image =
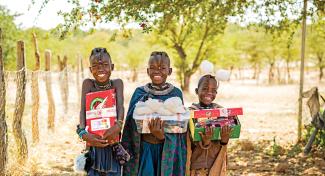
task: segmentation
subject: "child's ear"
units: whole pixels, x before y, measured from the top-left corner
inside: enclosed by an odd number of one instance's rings
[[[198,94],[198,88],[196,88],[195,91],[196,94]]]
[[[89,70],[91,74],[92,72],[92,67],[89,67]]]
[[[115,70],[114,69],[114,64],[111,64],[111,71]]]
[[[169,72],[168,75],[171,75],[172,73],[172,68],[169,68]]]
[[[147,75],[150,76],[149,72],[149,68],[147,68]]]

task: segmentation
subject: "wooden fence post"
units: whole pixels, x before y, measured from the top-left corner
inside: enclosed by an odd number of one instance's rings
[[[38,77],[40,66],[40,54],[38,49],[38,45],[36,35],[37,34],[33,33],[33,40],[35,52],[35,65],[34,69],[32,73],[32,84],[31,82],[32,89],[31,87],[32,93],[31,92],[32,98],[32,139],[33,143],[38,143],[39,141],[39,130],[38,119],[39,101],[39,92]]]
[[[23,131],[22,128],[22,119],[24,110],[25,100],[26,79],[25,60],[25,49],[24,42],[22,41],[18,41],[17,44],[17,90],[16,95],[15,108],[13,120],[13,125],[12,127],[15,140],[17,148],[17,155],[18,161],[20,164],[24,164],[26,162],[28,155],[27,141]]]
[[[81,55],[80,54],[79,60],[81,72],[81,78],[83,81],[84,77],[85,79],[84,72],[83,59]]]
[[[60,73],[60,77],[59,78],[60,82],[61,96],[64,107],[64,113],[67,114],[68,110],[68,89],[69,91],[68,84],[68,80],[67,63],[67,56],[64,56],[63,60],[61,60],[59,54],[58,57],[58,61]]]
[[[52,131],[54,131],[54,129],[55,123],[54,125],[55,117],[55,106],[52,92],[51,81],[51,71],[50,73],[51,67],[51,52],[50,50],[46,50],[45,53],[45,62],[46,80],[46,88],[48,100],[48,129]]]
[[[6,91],[4,75],[4,64],[2,54],[2,31],[0,27],[0,175],[5,175],[6,166],[7,160],[7,148],[8,144],[7,131],[6,114],[5,112],[6,96]]]
[[[77,69],[76,78],[77,94],[77,102],[79,105],[80,101],[81,93],[79,92],[81,92],[80,77],[80,57],[82,56],[78,55],[77,58],[76,63]]]

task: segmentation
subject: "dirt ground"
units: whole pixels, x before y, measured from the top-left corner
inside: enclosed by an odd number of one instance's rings
[[[244,111],[244,115],[239,118],[242,125],[241,135],[239,139],[231,139],[228,157],[228,175],[325,175],[325,151],[317,150],[314,149],[310,155],[306,156],[302,155],[303,145],[295,145],[297,134],[297,124],[296,120],[298,105],[298,92],[299,88],[297,83],[285,85],[267,85],[262,82],[258,83],[254,80],[235,80],[221,83],[216,100],[216,102],[226,107],[243,107]],[[47,130],[47,99],[43,77],[41,76],[39,80],[41,92],[40,101],[41,101],[39,113],[40,135],[40,142],[37,144],[31,144],[32,139],[31,134],[31,102],[30,81],[27,80],[26,102],[23,120],[23,129],[28,141],[29,157],[26,166],[17,166],[15,157],[16,149],[11,127],[13,113],[14,109],[15,93],[16,88],[13,80],[9,80],[7,87],[7,115],[9,146],[8,148],[9,152],[8,175],[79,175],[73,171],[73,162],[75,157],[83,150],[84,144],[78,138],[75,132],[76,124],[78,124],[79,104],[78,91],[80,91],[76,83],[75,74],[69,73],[69,113],[64,115],[58,82],[58,73],[53,73],[52,86],[56,108],[56,116],[55,131],[51,132]],[[149,81],[145,74],[139,74],[139,80],[135,83],[131,83],[126,76],[130,73],[118,72],[112,76],[123,78],[125,86],[125,106],[127,109],[130,97],[137,86],[139,86]],[[197,102],[197,98],[194,93],[194,89],[198,78],[193,76],[190,93],[184,94],[185,103],[188,107],[192,102]],[[325,84],[314,81],[316,79],[306,80],[305,90],[317,85],[323,93]],[[304,103],[303,117],[304,124],[308,124],[310,119],[306,105]],[[169,81],[177,85],[175,77],[171,77]]]

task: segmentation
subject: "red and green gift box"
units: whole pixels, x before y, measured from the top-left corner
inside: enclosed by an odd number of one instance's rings
[[[230,138],[239,138],[241,129],[241,124],[237,116],[239,115],[243,115],[243,109],[241,108],[219,108],[217,109],[209,109],[195,110],[191,110],[191,117],[189,122],[190,130],[193,142],[194,141],[201,141],[201,137],[199,133],[200,132],[204,133],[205,135],[206,128],[208,123],[212,122],[212,123],[208,125],[212,127],[212,140],[220,140],[220,135],[222,126],[227,125],[229,125],[232,129],[232,131],[230,135]],[[211,126],[211,124],[215,124],[213,125]]]

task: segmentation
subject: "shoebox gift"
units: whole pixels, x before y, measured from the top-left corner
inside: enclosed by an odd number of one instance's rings
[[[95,134],[101,136],[103,136],[106,130],[110,128],[116,124],[117,118],[116,106],[115,89],[111,89],[103,91],[93,92],[86,94],[86,128],[89,133]],[[119,136],[116,140],[117,143],[119,140]]]
[[[232,128],[232,131],[230,135],[230,138],[239,138],[240,134],[241,126],[240,122],[237,116],[239,115],[243,115],[243,111],[242,108],[220,108],[216,109],[209,109],[195,110],[191,110],[191,117],[189,121],[191,136],[193,141],[201,141],[201,137],[199,133],[201,131],[204,135],[207,127],[213,128],[212,129],[212,140],[220,140],[220,136],[221,130],[222,127],[228,125]]]
[[[164,131],[167,133],[184,133],[187,131],[189,119],[190,119],[190,114],[189,110],[184,107],[180,98],[178,97],[173,97],[163,101],[165,102],[155,99],[150,99],[144,102],[141,101],[137,103],[134,112],[133,118],[136,123],[138,133],[150,133],[148,123],[153,119],[160,118],[164,123]]]

